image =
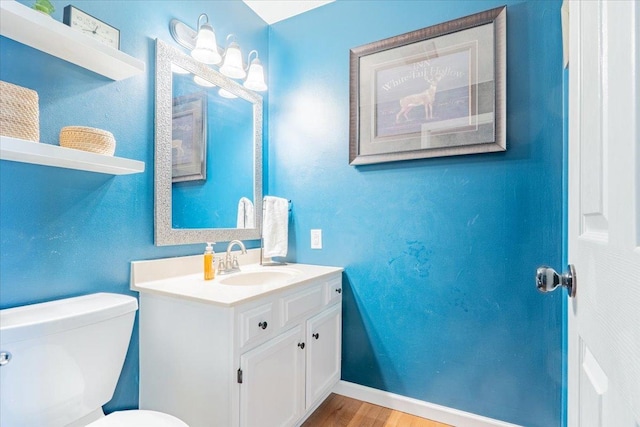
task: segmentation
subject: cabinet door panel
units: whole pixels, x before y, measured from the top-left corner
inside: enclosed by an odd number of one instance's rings
[[[240,364],[243,374],[243,382],[240,386],[240,423],[241,427],[291,426],[301,417],[304,410],[304,388],[305,350],[299,346],[303,341],[302,330],[301,326],[297,326],[262,345],[242,355],[240,359]]]
[[[306,409],[308,409],[320,398],[340,379],[341,365],[341,304],[336,304],[307,321],[307,338],[308,347],[307,351],[306,394]]]

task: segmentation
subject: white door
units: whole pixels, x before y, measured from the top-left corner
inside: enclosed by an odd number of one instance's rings
[[[305,354],[302,327],[298,325],[241,356],[240,365],[242,372],[242,382],[240,386],[240,427],[281,427],[292,426],[302,415],[304,411]]]
[[[306,410],[310,409],[320,398],[324,397],[339,380],[341,371],[341,304],[336,304],[307,321],[307,334],[306,342],[308,342],[306,368]]]
[[[639,137],[640,33],[640,5],[637,1],[625,0],[615,1],[586,0],[570,1],[569,124],[569,260],[577,272],[577,294],[568,304],[568,381],[568,426],[639,427],[640,423],[640,151]]]

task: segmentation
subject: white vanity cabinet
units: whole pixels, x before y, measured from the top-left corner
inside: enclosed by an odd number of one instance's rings
[[[191,427],[217,426],[224,427],[298,426],[328,395],[340,378],[342,285],[340,269],[334,269],[331,273],[261,295],[238,304],[224,305],[190,298],[186,299],[157,292],[146,292],[138,286],[133,288],[140,291],[140,409],[161,410],[179,417]]]

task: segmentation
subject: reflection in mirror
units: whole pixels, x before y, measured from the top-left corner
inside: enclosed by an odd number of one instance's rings
[[[173,74],[172,164],[173,168],[172,209],[172,228],[236,228],[239,199],[245,198],[254,203],[253,190],[253,128],[249,125],[253,120],[253,105],[240,97],[222,97],[218,88],[207,89],[196,83],[193,74]]]
[[[240,239],[258,239],[261,221],[262,203],[262,98],[214,70],[194,60],[185,54],[157,39],[156,44],[156,86],[155,239],[156,245],[169,245]],[[238,228],[238,210],[241,199],[245,205],[250,200],[254,205],[254,216],[246,220],[248,228]]]

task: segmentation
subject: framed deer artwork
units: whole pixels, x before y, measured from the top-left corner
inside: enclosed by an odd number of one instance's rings
[[[506,7],[501,7],[350,49],[350,140],[349,161],[351,165],[358,165],[424,158],[501,151],[506,151]]]

